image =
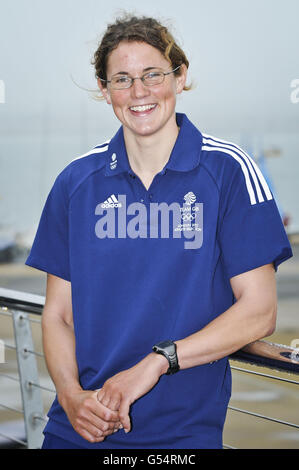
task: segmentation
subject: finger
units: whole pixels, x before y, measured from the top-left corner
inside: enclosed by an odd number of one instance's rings
[[[105,406],[109,408],[108,406],[110,399],[110,398],[105,392],[103,389],[99,389],[97,392],[97,400],[103,404]]]
[[[100,400],[104,397],[105,393],[101,388],[97,390],[96,391],[96,397],[98,401],[102,401]]]
[[[115,393],[112,395],[107,394],[104,390],[100,389],[99,389],[97,393],[97,398],[103,405],[112,410],[118,410],[121,401],[121,397],[120,393]]]
[[[94,395],[94,405],[96,405],[92,408],[92,412],[99,418],[104,421],[109,422],[107,423],[111,422],[114,424],[119,421],[119,418],[118,411],[112,410],[103,405],[99,400],[101,397],[100,393],[96,391]]]
[[[103,392],[99,395],[98,396],[98,402],[99,400],[102,404],[103,405],[109,408],[110,396],[108,395],[104,392]]]
[[[119,410],[119,418],[124,429],[124,430],[126,433],[130,431],[131,429],[131,424],[129,415],[130,403],[128,400],[122,400]]]
[[[101,431],[105,431],[115,428],[115,423],[119,422],[118,411],[113,411],[105,407],[99,402],[96,399],[96,391],[92,398],[85,406],[80,408],[78,419],[89,422],[94,426]]]
[[[78,423],[75,429],[82,437],[90,442],[94,443],[95,442],[100,442],[104,440],[105,438],[102,431],[101,431],[91,424],[90,422],[86,421],[82,421]]]
[[[81,408],[79,412],[77,420],[78,424],[85,428],[92,434],[96,437],[99,437],[103,432],[108,430],[110,426],[107,422],[103,420],[93,412],[93,408],[91,403],[88,408]],[[111,423],[111,427],[114,427],[114,423]]]
[[[103,433],[104,433],[111,430],[113,431],[115,427],[115,421],[106,421],[98,416],[98,415],[92,412],[90,412],[86,417],[86,421],[89,421],[91,425],[95,427],[95,428]]]
[[[119,393],[112,396],[107,404],[104,402],[102,401],[100,402],[111,410],[117,411],[119,408],[121,401],[121,396]]]
[[[105,437],[115,432],[115,430],[119,430],[120,422],[107,422],[102,420],[92,413],[87,414],[82,416],[81,417],[77,424],[82,428],[83,428],[96,439],[97,443],[99,438]]]
[[[115,423],[110,423],[111,425],[108,430],[104,431],[103,432],[103,436],[106,436],[116,432],[123,428],[123,427],[120,421],[119,421]]]

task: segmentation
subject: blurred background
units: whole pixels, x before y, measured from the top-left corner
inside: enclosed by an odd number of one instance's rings
[[[299,335],[298,306],[299,288],[299,194],[298,187],[299,165],[299,4],[297,0],[274,1],[270,0],[193,0],[183,3],[176,0],[122,1],[120,10],[118,1],[84,0],[0,0],[0,287],[45,295],[46,275],[23,265],[31,246],[44,203],[58,173],[72,160],[113,136],[120,126],[111,109],[105,102],[98,102],[83,88],[96,90],[96,81],[91,60],[107,24],[124,11],[157,17],[170,28],[189,59],[189,83],[193,81],[194,89],[179,96],[176,110],[185,113],[201,131],[239,144],[256,160],[273,191],[294,252],[294,257],[279,267],[277,278],[279,308],[276,332],[268,340],[290,345]],[[270,413],[294,419],[294,409],[299,403],[295,391],[255,379],[251,381],[240,374],[234,374],[232,401],[250,408],[251,404],[269,407]],[[279,425],[264,424],[237,417],[232,413],[228,415],[225,431],[226,442],[238,447],[299,447],[299,431],[280,429]],[[22,434],[22,423],[17,416],[0,407],[0,433],[9,426]],[[18,401],[17,394],[0,377],[0,392],[9,404]],[[7,319],[0,318],[0,339],[9,343],[14,336]],[[0,365],[0,371],[15,373],[16,362],[11,352],[7,351],[6,362]],[[40,330],[33,334],[40,350]],[[51,399],[45,398],[45,411]],[[49,381],[44,367],[41,373]]]

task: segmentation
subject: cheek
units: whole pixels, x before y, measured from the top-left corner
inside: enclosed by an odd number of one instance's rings
[[[162,101],[164,101],[166,105],[174,105],[176,102],[176,91],[171,88],[172,89],[168,89],[164,94],[162,98]]]
[[[112,105],[114,109],[122,108],[127,106],[128,100],[129,99],[126,92],[125,94],[123,91],[125,90],[122,90],[122,93],[116,92],[118,91],[113,91],[111,95],[110,96],[110,100]]]
[[[160,98],[165,100],[166,101],[175,101],[176,99],[176,86],[175,82],[170,84],[168,85],[170,86],[165,87],[163,91],[161,91],[160,96]]]

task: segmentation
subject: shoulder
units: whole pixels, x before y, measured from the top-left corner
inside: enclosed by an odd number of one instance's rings
[[[241,147],[234,143],[202,132],[202,164],[214,172],[227,170],[237,172],[239,169],[248,170],[253,166],[255,166],[255,162]]]
[[[201,161],[203,166],[214,178],[219,189],[225,192],[234,184],[243,188],[249,199],[251,204],[272,199],[271,191],[262,173],[254,159],[248,154],[238,145],[232,142],[225,140],[203,133],[202,134],[202,156]]]
[[[109,147],[110,140],[108,140],[98,145],[82,155],[76,157],[68,164],[71,165],[75,162],[78,162],[78,165],[81,165],[81,161],[83,165],[87,165],[91,163],[95,163],[95,161],[99,161],[97,157],[101,155],[106,153]],[[104,159],[101,160],[104,161]]]
[[[66,194],[70,198],[76,189],[91,175],[95,172],[100,172],[104,170],[106,161],[105,157],[109,148],[110,139],[96,146],[82,155],[76,157],[68,163],[58,175],[55,182],[62,185]]]

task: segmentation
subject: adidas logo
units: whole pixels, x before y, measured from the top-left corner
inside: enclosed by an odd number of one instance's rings
[[[112,194],[108,199],[101,204],[101,207],[104,208],[118,208],[122,207],[122,204],[119,202],[114,194]]]

